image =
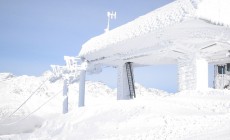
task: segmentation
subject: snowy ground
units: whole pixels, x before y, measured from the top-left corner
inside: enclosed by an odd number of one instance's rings
[[[41,83],[45,80],[47,76],[37,77],[22,76],[16,77],[10,74],[0,74],[0,140],[17,139],[29,140],[33,139],[47,140],[45,139],[72,140],[102,139],[127,140],[127,139],[134,140],[147,139],[151,140],[156,139],[184,139],[188,140],[199,139],[227,140],[230,139],[230,91],[226,90],[215,90],[211,89],[205,92],[193,91],[186,91],[174,94],[169,94],[165,92],[153,89],[147,89],[136,83],[137,98],[133,100],[116,101],[116,91],[99,82],[87,82],[86,89],[86,106],[81,108],[77,108],[78,90],[78,83],[71,84],[69,91],[69,100],[70,112],[64,115],[61,114],[62,110],[62,94],[61,92],[48,103],[30,116],[24,119],[27,116],[47,100],[51,98],[62,89],[62,79],[55,82],[47,81],[29,101],[20,110],[10,117],[8,117],[22,102],[26,100]]]

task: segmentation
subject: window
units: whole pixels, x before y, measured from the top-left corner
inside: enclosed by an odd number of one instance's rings
[[[225,66],[218,66],[218,74],[225,74]]]
[[[230,72],[230,63],[227,63],[227,71]]]

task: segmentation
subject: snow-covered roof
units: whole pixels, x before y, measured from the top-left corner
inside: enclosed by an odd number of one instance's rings
[[[135,50],[141,50],[149,48],[155,45],[162,46],[166,47],[170,41],[163,41],[159,42],[159,40],[165,40],[166,33],[163,37],[161,37],[161,32],[164,31],[166,32],[165,29],[171,30],[170,28],[182,23],[186,26],[190,22],[195,23],[191,20],[201,20],[204,22],[195,22],[196,25],[200,23],[199,30],[201,29],[201,25],[205,27],[207,23],[213,25],[222,25],[220,26],[228,29],[227,33],[229,33],[230,19],[230,7],[229,9],[230,1],[228,0],[178,0],[138,18],[133,21],[112,30],[108,32],[92,38],[83,45],[81,50],[79,56],[83,57],[90,61],[97,60],[113,56],[118,54],[122,54],[129,53]],[[225,32],[225,29],[222,29],[221,32]],[[217,31],[213,30],[211,34]],[[191,28],[194,24],[190,24]],[[153,42],[157,39],[158,41]],[[219,26],[217,27],[219,31]],[[210,29],[214,27],[210,27]],[[177,38],[173,38],[174,40]],[[209,38],[208,37],[203,38]]]

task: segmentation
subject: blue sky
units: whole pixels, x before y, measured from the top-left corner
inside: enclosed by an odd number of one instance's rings
[[[84,0],[7,0],[0,0],[0,72],[10,72],[16,75],[40,75],[45,71],[50,69],[50,64],[64,65],[63,55],[75,56],[79,53],[82,44],[92,37],[103,33],[107,23],[107,11],[117,11],[117,20],[113,20],[111,23],[111,28],[115,28],[151,11],[157,8],[172,2],[174,0],[145,0],[143,1],[137,0]],[[176,66],[169,66],[136,68],[134,72],[136,81],[148,87],[153,87],[163,89],[174,93],[177,89],[177,77]],[[116,87],[116,69],[108,68],[98,75],[90,75],[86,79],[105,82],[112,87]]]

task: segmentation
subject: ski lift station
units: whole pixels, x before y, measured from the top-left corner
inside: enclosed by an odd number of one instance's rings
[[[177,0],[169,4],[153,11],[117,28],[110,30],[107,29],[105,33],[90,39],[82,45],[82,48],[78,56],[81,61],[81,65],[77,68],[80,70],[79,101],[79,106],[84,106],[85,82],[86,73],[98,73],[102,71],[103,67],[108,66],[115,67],[117,71],[117,99],[121,100],[126,99],[130,99],[135,97],[134,77],[133,69],[136,67],[140,67],[154,65],[176,64],[178,67],[178,90],[204,90],[208,88],[208,65],[211,64],[215,65],[215,80],[214,82],[215,88],[224,88],[229,84],[230,62],[230,15],[229,0]]]

